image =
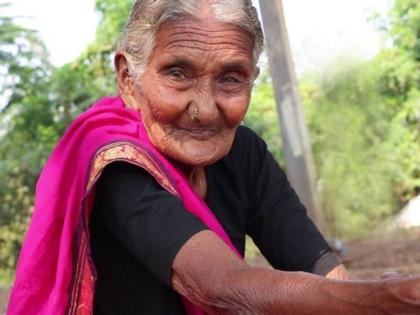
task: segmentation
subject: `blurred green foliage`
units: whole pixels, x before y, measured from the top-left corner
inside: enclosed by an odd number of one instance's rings
[[[390,45],[382,50],[370,61],[361,62],[349,57],[341,57],[318,72],[305,73],[299,80],[301,98],[305,109],[306,119],[310,132],[317,173],[318,186],[321,193],[322,205],[326,218],[329,235],[345,238],[353,238],[362,237],[382,221],[395,213],[411,198],[420,193],[420,8],[420,2],[413,0],[396,0],[387,17],[375,17]],[[279,160],[283,164],[274,109],[273,92],[270,79],[264,75],[256,87],[246,123],[262,135]]]
[[[124,17],[128,15],[131,4],[130,0],[114,1],[97,1],[96,7],[102,18],[97,30],[97,39],[74,61],[56,69],[48,62],[48,54],[37,33],[15,24],[13,18],[3,16],[1,10],[8,4],[0,3],[0,73],[5,74],[0,82],[1,94],[7,99],[6,104],[1,104],[0,121],[0,191],[0,279],[11,279],[10,275],[15,266],[18,254],[29,220],[34,202],[34,191],[37,178],[49,154],[68,125],[76,116],[101,96],[115,94],[116,91],[112,60],[112,54],[116,46],[116,42],[124,24]]]
[[[58,137],[54,127],[55,123],[49,108],[49,99],[48,78],[51,74],[52,68],[48,61],[46,49],[35,32],[16,25],[11,18],[2,16],[1,11],[6,5],[0,3],[0,49],[1,95],[8,96],[0,117],[0,135],[1,139],[0,150],[0,196],[0,279],[10,278],[8,273],[16,263],[16,258],[29,218],[34,199],[33,193],[35,182],[46,156],[53,146]]]
[[[272,86],[272,80],[265,71],[257,81],[254,88],[249,108],[245,119],[244,124],[250,127],[266,141],[268,149],[272,152],[275,158],[283,165],[283,153],[281,149],[281,138],[279,124],[279,120],[276,109],[276,105],[274,93]]]
[[[393,190],[394,182],[390,172],[396,165],[397,161],[393,161],[389,155],[390,113],[384,105],[383,100],[376,87],[377,68],[371,66],[369,62],[358,64],[346,64],[342,59],[340,64],[330,66],[333,72],[309,75],[301,81],[301,93],[307,116],[307,121],[311,131],[312,145],[318,174],[318,186],[321,192],[324,212],[330,234],[341,237],[359,237],[372,228],[382,220],[395,212],[398,208]]]
[[[317,169],[318,181],[330,234],[347,238],[361,236],[383,219],[391,215],[420,190],[420,68],[420,3],[416,0],[395,0],[389,15],[379,23],[391,44],[370,61],[359,63],[349,58],[341,58],[326,70],[303,75],[300,79],[301,98],[305,108]],[[99,97],[116,93],[116,88],[112,57],[119,35],[131,8],[132,0],[96,0],[96,9],[102,16],[95,39],[75,61],[55,69],[48,61],[48,54],[36,32],[17,26],[12,18],[2,16],[1,10],[6,4],[0,4],[0,52],[1,94],[8,100],[0,113],[0,249],[0,279],[4,279],[14,268],[22,239],[31,213],[34,200],[33,192],[38,175],[50,152],[70,122]],[[256,85],[248,114],[245,122],[263,137],[279,162],[283,164],[280,136],[271,80],[264,72]]]

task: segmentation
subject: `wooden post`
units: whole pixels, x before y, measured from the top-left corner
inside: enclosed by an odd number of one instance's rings
[[[281,130],[284,154],[286,165],[286,172],[289,180],[307,209],[309,215],[319,229],[323,232],[325,227],[324,219],[320,204],[319,195],[316,186],[316,180],[314,163],[307,128],[305,121],[304,114],[300,101],[296,77],[288,37],[285,21],[282,0],[259,0],[266,39],[271,72],[274,86],[277,109]]]

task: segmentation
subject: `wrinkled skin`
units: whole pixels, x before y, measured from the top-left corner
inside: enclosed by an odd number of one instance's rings
[[[119,79],[120,90],[126,104],[132,108],[140,109],[150,138],[157,149],[169,158],[182,164],[184,168],[189,169],[211,164],[225,156],[230,150],[237,127],[242,120],[248,108],[253,79],[256,71],[252,61],[253,39],[247,32],[234,25],[218,22],[211,18],[200,20],[186,18],[170,23],[164,24],[157,34],[155,47],[144,75],[139,78],[131,77],[127,71],[126,60],[122,52],[117,53],[116,62]],[[196,110],[198,114],[196,120],[192,113]]]
[[[349,281],[340,276],[337,280],[301,272],[287,272],[264,268],[257,268],[250,266],[244,261],[239,258],[211,231],[203,231],[196,234],[185,243],[176,256],[173,265],[172,285],[176,291],[185,296],[199,306],[209,314],[227,314],[312,315],[316,314],[325,315],[420,315],[420,277],[408,277],[392,273],[383,276],[387,279],[371,281]]]

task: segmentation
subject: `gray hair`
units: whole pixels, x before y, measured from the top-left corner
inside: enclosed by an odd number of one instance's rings
[[[118,49],[126,53],[131,73],[137,76],[141,76],[144,72],[148,63],[151,54],[155,46],[155,40],[156,34],[162,24],[166,22],[173,21],[181,17],[190,16],[199,17],[202,5],[210,5],[213,10],[215,18],[219,21],[233,24],[238,26],[250,33],[254,40],[253,55],[253,61],[256,66],[260,55],[264,48],[264,37],[257,11],[253,6],[251,0],[136,0],[132,9],[131,15],[127,23],[120,40]]]

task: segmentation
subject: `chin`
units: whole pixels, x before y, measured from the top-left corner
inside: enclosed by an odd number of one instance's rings
[[[207,156],[205,157],[199,157],[193,158],[189,160],[189,165],[197,167],[200,166],[205,166],[210,165],[216,162],[222,158],[224,157],[222,156],[218,156],[210,158]]]
[[[174,159],[183,164],[187,166],[197,167],[210,165],[218,161],[219,160],[224,157],[224,154],[215,154],[215,152],[212,152],[208,154],[198,155],[189,155],[183,154],[173,158]]]

